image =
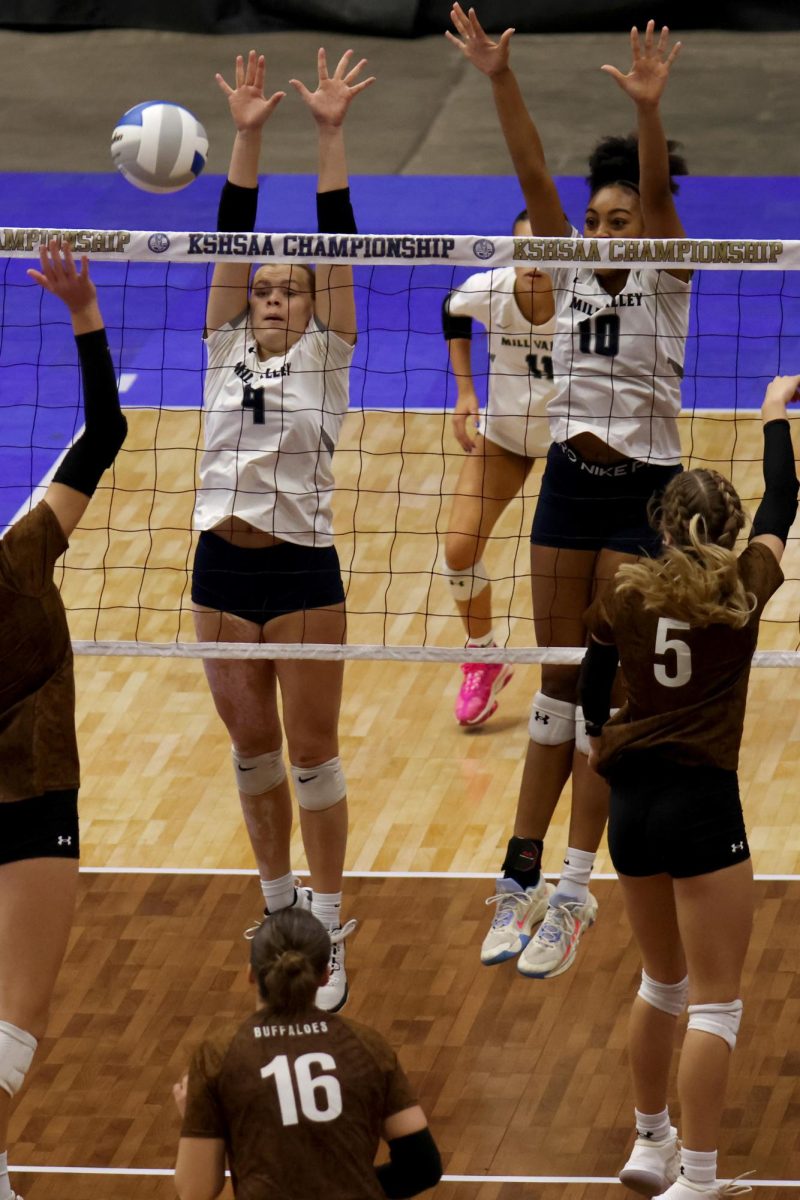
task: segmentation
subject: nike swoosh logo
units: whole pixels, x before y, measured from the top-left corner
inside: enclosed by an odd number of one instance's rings
[[[247,767],[243,766],[240,764],[238,764],[238,769],[243,772],[247,771],[251,771],[256,769],[256,767]]]
[[[308,776],[298,776],[298,781],[301,783],[306,783],[315,779],[319,776],[316,774]]]

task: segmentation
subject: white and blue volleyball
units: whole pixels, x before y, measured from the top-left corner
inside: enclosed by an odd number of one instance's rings
[[[165,102],[145,102],[131,108],[121,117],[114,130],[111,143],[111,156],[116,166],[127,180],[136,187],[152,193],[169,193],[181,190],[194,181],[203,169],[208,151],[208,139],[203,126],[189,111],[177,104]]]

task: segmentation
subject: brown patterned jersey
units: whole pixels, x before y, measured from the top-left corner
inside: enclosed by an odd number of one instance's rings
[[[313,1009],[295,1020],[279,1020],[263,1010],[237,1026],[228,1026],[198,1048],[190,1065],[186,1111],[180,1136],[223,1139],[238,1200],[309,1200],[324,1195],[327,1200],[385,1200],[373,1167],[384,1119],[417,1103],[393,1050],[377,1032],[349,1020]]]
[[[55,561],[67,549],[67,541],[51,507],[43,501],[10,528],[0,541],[0,662],[0,802],[19,801],[50,791],[75,788],[79,785],[79,764],[75,730],[73,661],[65,610],[53,577]]]
[[[589,608],[585,622],[598,641],[617,644],[626,687],[626,702],[603,728],[599,765],[600,772],[606,774],[622,756],[638,750],[655,751],[674,762],[689,765],[710,765],[736,771],[742,734],[751,659],[757,643],[759,621],[765,605],[784,579],[774,555],[763,543],[753,542],[738,557],[738,570],[746,591],[756,599],[748,625],[738,630],[722,624],[691,628],[687,622],[644,609],[639,593],[609,591]]]

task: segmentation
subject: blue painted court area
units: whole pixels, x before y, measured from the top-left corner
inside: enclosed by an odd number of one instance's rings
[[[74,346],[62,306],[26,279],[27,262],[0,258],[0,527],[15,513],[69,442],[81,420]],[[685,407],[755,409],[768,377],[800,370],[800,272],[697,272],[683,396]],[[114,354],[120,368],[125,405],[201,405],[204,357],[201,337],[209,269],[185,265],[97,263],[93,268]],[[455,399],[439,318],[442,298],[469,271],[465,268],[392,266],[355,269],[360,335],[350,384],[353,406],[441,410]],[[205,177],[175,196],[150,196],[112,174],[3,174],[2,226],[187,230],[213,230],[221,178]],[[523,203],[516,180],[506,177],[362,177],[353,180],[353,201],[360,229],[371,232],[506,234]],[[679,205],[689,236],[800,239],[800,178],[688,178],[682,181]],[[273,231],[315,229],[314,177],[277,176],[264,178],[260,194],[259,227]],[[566,211],[579,227],[588,193],[582,179],[564,178],[558,182]],[[486,354],[479,338],[475,339],[476,378],[482,374]]]

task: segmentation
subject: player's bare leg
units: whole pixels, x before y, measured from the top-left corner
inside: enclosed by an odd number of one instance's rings
[[[541,688],[534,699],[529,728],[530,733],[514,824],[514,831],[496,888],[496,915],[482,946],[481,959],[487,965],[520,955],[520,963],[534,939],[533,926],[546,918],[553,889],[541,876],[542,845],[559,798],[571,771],[575,733],[575,705],[579,667],[547,666],[542,669]],[[595,554],[586,552],[531,546],[531,574],[535,628],[539,645],[581,646],[584,640],[583,615],[591,597]]]
[[[685,1006],[687,994],[686,963],[677,921],[672,880],[667,874],[640,878],[620,875],[619,880],[629,921],[642,958],[643,975],[630,1012],[628,1031],[629,1058],[633,1084],[637,1137],[630,1156],[620,1174],[622,1183],[636,1191],[661,1192],[677,1178],[680,1166],[676,1129],[671,1125],[668,1107],[668,1082],[678,1019]]]
[[[51,1001],[58,973],[66,950],[74,914],[78,880],[78,859],[39,858],[0,865],[0,1020],[37,1041],[45,1035]],[[8,1126],[13,1099],[7,1090],[0,1087],[0,1153],[7,1153]]]
[[[529,826],[541,829],[540,846],[567,775],[572,771],[577,735],[576,713],[579,666],[547,667],[543,667],[541,692],[535,697],[529,730],[531,737],[523,784],[532,791],[520,795],[520,806],[526,814]],[[564,550],[533,545],[531,549],[532,588],[537,639],[540,645],[582,646],[585,641],[584,613],[592,598],[597,555],[590,551]],[[572,964],[582,931],[594,922],[598,904],[587,889],[597,844],[584,850],[570,839],[561,877],[537,932],[523,951],[517,965],[521,973],[532,978],[547,978],[560,974]],[[573,777],[572,822],[575,816],[576,790],[587,780]]]
[[[273,785],[258,792],[238,790],[244,820],[262,883],[285,879],[291,874],[290,845],[293,815],[290,787],[278,752],[283,740],[277,704],[275,663],[268,660],[230,660],[204,659],[203,663],[216,708],[242,761],[234,764],[238,782],[247,784],[251,764],[264,755],[275,755],[271,773],[277,779]],[[196,607],[194,614],[196,634],[199,641],[258,642],[262,639],[262,626],[234,615]],[[272,907],[282,907],[292,902],[292,887],[288,886],[283,905],[276,901]],[[264,768],[257,767],[252,770],[260,776]],[[265,889],[265,903],[270,904]]]
[[[689,979],[689,1005],[732,1005],[740,1001],[742,969],[752,930],[754,899],[752,864],[750,859],[709,874],[673,881],[678,922],[687,959]],[[682,1135],[684,1147],[692,1151],[714,1151],[717,1147],[732,1047],[725,1037],[689,1026],[685,1037],[678,1072],[678,1089],[682,1113]],[[735,1043],[735,1030],[730,1039]]]
[[[497,522],[511,501],[518,496],[534,461],[512,453],[478,435],[473,451],[464,458],[454,494],[445,546],[445,562],[454,599],[466,632],[469,646],[494,645],[492,588],[482,564],[485,548]],[[497,708],[496,696],[513,676],[511,668],[504,665],[467,663],[462,668],[464,677],[456,704],[456,719],[463,725],[482,724]],[[467,595],[465,599],[458,598],[461,591]],[[477,563],[480,570],[472,575]]]
[[[302,834],[311,876],[311,912],[328,927],[333,941],[329,982],[318,991],[317,1005],[331,1012],[341,1008],[347,997],[344,938],[354,927],[354,922],[341,923],[342,882],[348,831],[348,811],[344,774],[339,758],[338,730],[344,663],[301,660],[282,660],[276,663],[283,707],[284,726],[298,801]],[[272,641],[343,644],[347,632],[344,604],[285,615],[270,623],[267,630]]]

